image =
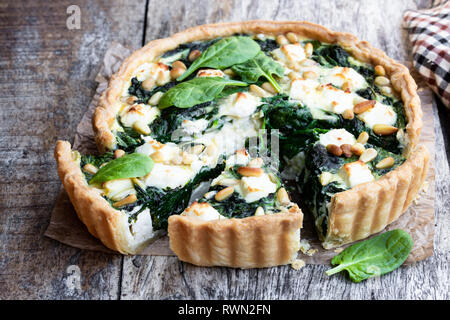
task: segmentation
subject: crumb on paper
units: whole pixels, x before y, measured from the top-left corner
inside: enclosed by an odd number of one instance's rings
[[[308,250],[310,250],[311,247],[308,241],[304,239],[301,239],[300,242],[300,251],[304,254],[306,254]]]
[[[297,271],[301,269],[306,265],[305,261],[304,261],[301,259],[297,259],[291,263],[291,267],[296,270],[297,270]]]
[[[305,254],[309,256],[313,256],[318,250],[319,249],[310,249],[308,250],[307,250]]]
[[[340,253],[344,250],[341,246],[340,248],[337,248],[333,251],[336,253]]]
[[[422,185],[422,190],[425,194],[428,193],[429,187],[429,183],[428,181],[424,181]]]
[[[417,194],[414,199],[413,202],[415,205],[419,205],[420,201],[419,202],[420,196],[421,195]]]

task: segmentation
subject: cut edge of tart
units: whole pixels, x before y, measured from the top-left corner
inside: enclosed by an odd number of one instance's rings
[[[303,214],[296,204],[292,203],[287,210],[272,214],[251,216],[243,218],[220,219],[207,221],[184,215],[173,215],[169,217],[169,233],[171,249],[184,261],[203,266],[225,266],[245,268],[259,268],[287,264],[294,261],[300,246],[300,231],[303,220]],[[136,254],[158,237],[158,231],[153,231],[151,227],[144,224],[143,228],[148,228],[132,234],[128,220],[129,216],[114,207],[93,188],[88,185],[80,167],[80,154],[76,151],[72,151],[70,143],[66,141],[57,141],[55,149],[55,157],[57,161],[59,175],[79,218],[86,226],[91,234],[102,241],[106,247],[124,254]],[[200,204],[195,201],[190,208]]]

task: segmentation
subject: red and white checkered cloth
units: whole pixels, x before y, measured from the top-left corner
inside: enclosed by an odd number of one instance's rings
[[[431,88],[441,99],[444,104],[450,109],[450,1],[446,0],[433,1],[432,8],[428,9],[415,11],[411,10],[406,11],[404,15],[404,22],[408,32],[413,48],[414,65],[420,74],[424,77]]]

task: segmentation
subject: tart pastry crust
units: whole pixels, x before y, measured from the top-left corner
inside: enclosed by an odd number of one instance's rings
[[[244,268],[261,268],[292,263],[295,259],[300,246],[300,230],[303,220],[303,215],[300,209],[295,205],[286,213],[280,213],[249,217],[240,219],[226,219],[210,221],[202,221],[192,217],[176,215],[170,216],[168,229],[171,249],[175,252],[180,260],[200,266],[224,266]]]

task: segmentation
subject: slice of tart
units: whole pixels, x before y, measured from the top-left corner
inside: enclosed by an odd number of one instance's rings
[[[262,267],[291,263],[295,260],[300,244],[300,228],[302,227],[303,215],[297,205],[290,201],[289,197],[279,178],[264,162],[262,158],[251,158],[244,148],[227,159],[225,170],[211,182],[211,186],[201,199],[192,203],[181,215],[169,217],[169,230],[170,246],[181,260],[203,266],[228,266],[245,268]]]

